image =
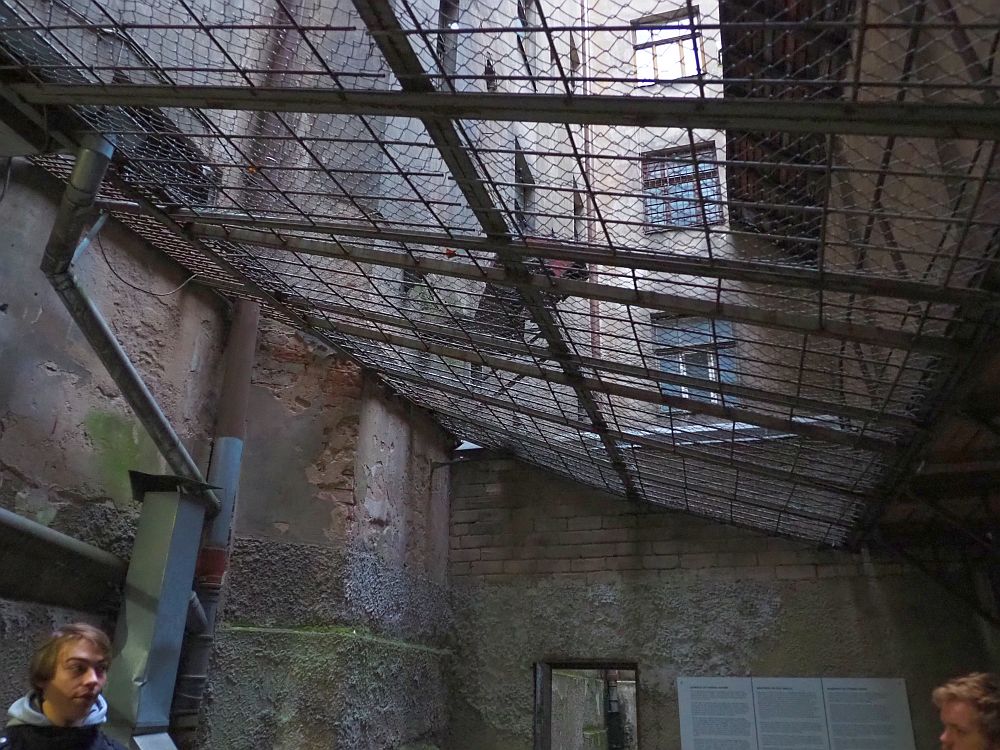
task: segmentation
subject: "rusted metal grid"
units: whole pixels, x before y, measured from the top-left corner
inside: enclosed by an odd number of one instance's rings
[[[844,543],[889,491],[926,436],[930,418],[944,407],[997,299],[994,285],[1000,206],[996,160],[997,80],[993,70],[1000,21],[986,0],[677,3],[522,0],[507,3],[407,2],[233,4],[2,0],[5,97],[44,111],[61,107],[117,141],[115,176],[102,197],[104,208],[221,292],[260,299],[272,315],[349,353],[457,435],[632,499],[835,546]],[[60,175],[66,161],[46,156],[43,165]]]

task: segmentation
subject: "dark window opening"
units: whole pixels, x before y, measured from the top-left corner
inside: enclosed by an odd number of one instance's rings
[[[577,83],[577,78],[580,72],[581,64],[581,57],[577,47],[575,35],[570,31],[569,44],[570,44],[569,55],[569,61],[571,84],[571,89],[576,89]]]
[[[457,71],[457,56],[459,40],[459,33],[448,33],[457,29],[460,9],[459,0],[441,0],[439,11],[439,27],[442,31],[438,33],[437,38],[436,50],[441,67],[441,74],[446,75],[455,75]]]
[[[516,229],[525,235],[530,234],[534,228],[535,208],[534,204],[535,194],[535,184],[530,168],[517,140],[515,139],[514,187],[513,196],[513,216]]]
[[[585,200],[584,193],[577,188],[576,180],[574,178],[573,209],[574,220],[573,225],[574,242],[581,242],[585,240]]]
[[[423,284],[422,275],[414,270],[405,267],[402,271],[402,278],[400,288],[401,295],[404,297],[409,297],[413,295],[414,289]]]
[[[495,69],[494,63],[491,57],[487,56],[484,72],[485,83],[487,91],[492,92],[496,92],[498,89],[498,78]]]
[[[531,4],[532,0],[517,0],[517,28],[516,32],[517,44],[532,89],[537,91],[537,84],[534,78],[535,74],[533,71],[532,60],[535,52],[529,29],[535,26]]]

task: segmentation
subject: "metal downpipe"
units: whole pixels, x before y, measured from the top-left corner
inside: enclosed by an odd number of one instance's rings
[[[238,300],[226,352],[225,371],[216,424],[216,433],[209,471],[209,482],[220,489],[221,510],[206,526],[195,575],[195,591],[204,611],[207,627],[201,632],[190,632],[186,634],[171,714],[172,730],[180,737],[189,737],[197,731],[200,709],[207,682],[217,617],[223,606],[225,580],[231,549],[232,528],[245,436],[248,397],[255,354],[260,308],[258,303]]]
[[[93,215],[93,205],[113,153],[113,143],[97,134],[84,137],[44,253],[41,268],[78,326],[174,473],[184,478],[204,484],[205,479],[170,424],[98,309],[78,285],[70,270],[76,247],[85,226]],[[208,491],[204,493],[208,513],[218,511],[219,501]]]

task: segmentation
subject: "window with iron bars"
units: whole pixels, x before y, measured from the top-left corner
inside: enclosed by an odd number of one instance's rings
[[[716,158],[716,146],[712,143],[697,145],[694,150],[688,147],[646,153],[642,155],[642,172],[646,233],[672,228],[712,225],[724,222],[721,185]]]
[[[637,85],[641,87],[649,86],[662,82],[694,77],[705,71],[705,57],[702,43],[703,39],[698,27],[700,16],[697,6],[693,6],[690,12],[685,8],[642,18],[632,21],[634,55]]]
[[[682,316],[659,315],[651,317],[656,356],[659,369],[664,374],[681,376],[709,383],[734,384],[738,382],[736,359],[736,342],[730,321]],[[662,382],[658,385],[662,394],[713,403],[721,403],[721,393],[717,390],[688,383]],[[733,399],[727,396],[726,403],[733,406]]]

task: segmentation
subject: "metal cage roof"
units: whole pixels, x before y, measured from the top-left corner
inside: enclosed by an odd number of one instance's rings
[[[100,204],[112,215],[224,294],[260,300],[270,315],[340,348],[432,414],[455,435],[639,501],[826,544],[843,545],[869,522],[927,439],[929,429],[996,332],[1000,113],[996,67],[1000,16],[993,0],[583,0],[571,4],[542,0],[277,0],[142,2],[130,0],[0,0],[3,100],[45,128],[79,122],[115,140],[118,155]],[[72,162],[48,154],[36,161],[63,177]]]

